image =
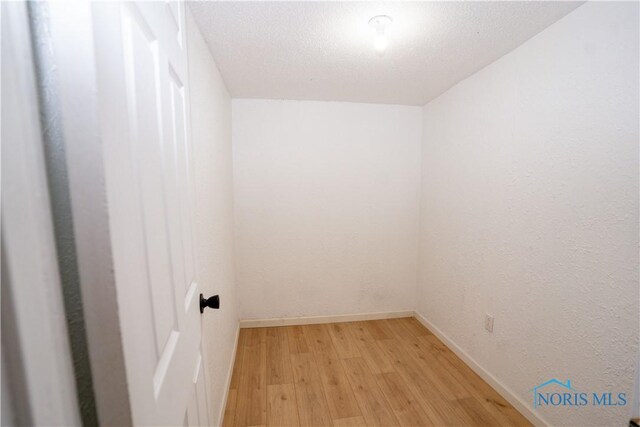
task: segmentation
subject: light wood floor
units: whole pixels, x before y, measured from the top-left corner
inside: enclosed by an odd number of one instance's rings
[[[240,331],[239,343],[224,418],[224,426],[293,425],[333,426],[395,425],[410,426],[445,425],[452,426],[531,425],[525,418],[414,318],[396,319],[315,325],[246,329]]]

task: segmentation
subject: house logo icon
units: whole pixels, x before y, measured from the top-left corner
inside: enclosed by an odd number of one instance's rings
[[[565,383],[557,379],[553,378],[549,380],[534,387],[534,388],[528,391],[533,392],[534,396],[534,408],[540,407],[540,399],[541,395],[540,390],[550,385],[555,384],[566,389],[567,391],[572,392],[577,392],[571,385],[571,380],[567,379]]]

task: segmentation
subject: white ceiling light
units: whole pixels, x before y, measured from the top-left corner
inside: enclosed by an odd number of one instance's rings
[[[369,20],[369,24],[375,32],[374,41],[374,47],[378,54],[383,55],[387,47],[388,43],[386,32],[387,27],[392,23],[392,17],[385,15],[378,15],[373,17]]]

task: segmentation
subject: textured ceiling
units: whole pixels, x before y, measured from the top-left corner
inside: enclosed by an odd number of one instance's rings
[[[233,2],[191,2],[190,7],[233,98],[254,98],[343,101],[416,105],[423,105],[455,84],[511,50],[579,6],[581,2]],[[389,29],[390,44],[385,56],[377,56],[372,46],[373,33],[366,23],[376,14],[392,15],[393,23]]]

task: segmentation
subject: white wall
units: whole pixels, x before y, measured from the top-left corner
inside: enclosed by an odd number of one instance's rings
[[[583,392],[631,392],[639,336],[638,233],[638,3],[587,3],[494,63],[454,87],[424,107],[421,257],[418,311],[527,404],[531,404],[530,388],[551,378],[571,379],[574,387]],[[574,409],[551,408],[538,412],[553,425],[626,425],[632,408],[599,408],[590,406]],[[496,316],[493,335],[482,328],[485,312]]]
[[[202,336],[203,358],[208,388],[210,419],[215,425],[221,425],[224,400],[227,391],[229,370],[234,352],[238,324],[233,251],[233,189],[231,139],[231,100],[224,83],[190,12],[187,12],[187,46],[189,65],[189,88],[191,115],[195,186],[195,206],[196,213],[195,232],[197,248],[198,281],[205,296],[219,294],[221,299],[221,309],[216,311],[207,310],[202,317]]]
[[[382,312],[412,309],[417,275],[417,249],[420,173],[421,107],[343,103],[260,100],[233,100],[233,126],[236,263],[241,319],[271,318]]]

